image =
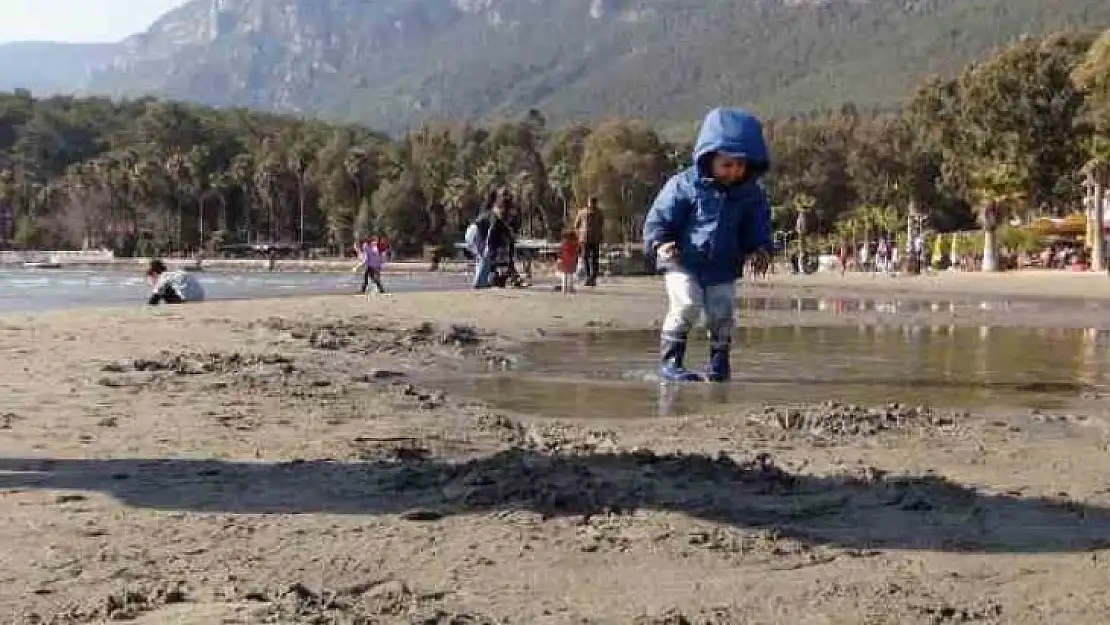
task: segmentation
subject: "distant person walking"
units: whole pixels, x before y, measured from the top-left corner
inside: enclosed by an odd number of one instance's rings
[[[600,273],[601,251],[604,234],[604,216],[598,205],[597,197],[590,197],[585,208],[581,209],[576,215],[574,228],[577,232],[579,242],[582,248],[582,259],[586,268],[585,286],[596,286],[597,279]]]
[[[370,282],[373,282],[379,293],[386,293],[385,289],[381,279],[381,274],[384,264],[383,255],[379,247],[379,243],[376,236],[363,241],[359,247],[358,252],[363,271],[363,276],[360,293],[366,293]]]

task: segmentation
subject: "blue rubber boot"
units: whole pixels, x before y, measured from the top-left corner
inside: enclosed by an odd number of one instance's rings
[[[664,338],[661,342],[661,360],[660,377],[662,382],[695,382],[703,380],[703,375],[689,370],[684,367],[686,347],[686,340],[675,340]]]
[[[706,379],[711,382],[725,382],[729,380],[731,376],[730,359],[730,351],[728,346],[722,347],[711,347],[706,374]]]

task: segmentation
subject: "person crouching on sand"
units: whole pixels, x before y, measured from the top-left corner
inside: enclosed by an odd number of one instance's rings
[[[203,301],[205,297],[204,289],[197,278],[190,273],[179,270],[170,271],[162,261],[155,259],[150,262],[147,274],[147,279],[152,291],[148,301],[148,305],[157,305],[161,303],[174,304]]]
[[[565,295],[575,292],[575,276],[580,258],[580,244],[578,233],[574,230],[567,230],[563,235],[560,247],[558,268],[561,276],[561,290]]]
[[[363,270],[363,278],[360,293],[365,294],[370,282],[373,282],[379,293],[385,293],[385,289],[381,279],[381,274],[384,264],[383,256],[379,248],[376,236],[363,241],[359,248],[359,257],[361,261]]]
[[[740,109],[714,109],[705,116],[696,140],[693,166],[671,178],[657,196],[646,218],[643,235],[646,253],[665,274],[665,287],[670,305],[661,332],[661,377],[663,381],[724,381],[730,378],[730,346],[734,321],[735,285],[747,256],[766,253],[772,246],[770,205],[760,179],[770,166],[769,152],[764,139],[762,123],[752,114]],[[684,368],[688,333],[704,308],[710,343],[709,363],[705,376]]]

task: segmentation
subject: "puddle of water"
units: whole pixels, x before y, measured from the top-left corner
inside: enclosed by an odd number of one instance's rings
[[[1063,407],[1086,391],[1110,389],[1110,331],[1054,329],[884,326],[789,327],[743,328],[737,332],[733,357],[734,380],[727,385],[659,385],[657,375],[658,334],[653,331],[618,331],[570,335],[531,346],[523,355],[521,371],[480,376],[447,384],[454,390],[476,396],[501,409],[555,417],[616,418],[719,412],[737,404],[835,401],[871,405],[893,401],[963,409],[993,405],[1051,409]],[[692,340],[690,365],[701,366],[706,352],[706,344]]]

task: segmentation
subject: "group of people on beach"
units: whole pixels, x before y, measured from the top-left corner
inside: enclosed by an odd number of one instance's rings
[[[475,265],[473,288],[482,289],[498,286],[523,286],[527,284],[514,263],[517,257],[513,197],[507,190],[502,189],[492,193],[486,207],[467,229],[464,238],[468,254],[473,257]],[[601,266],[601,252],[604,230],[604,217],[596,198],[591,197],[584,208],[576,214],[572,225],[562,233],[557,258],[557,268],[561,279],[557,289],[568,294],[574,292],[576,278],[581,272],[585,286],[596,286]]]
[[[670,178],[656,197],[646,216],[643,233],[645,251],[663,277],[669,307],[660,334],[660,377],[664,382],[725,381],[731,376],[730,351],[734,323],[736,283],[746,262],[767,256],[773,247],[770,206],[761,179],[772,164],[760,120],[744,110],[720,108],[710,111],[702,121],[695,144],[692,166]],[[514,263],[516,239],[513,221],[513,198],[506,189],[493,193],[486,208],[466,231],[466,244],[475,261],[474,289],[482,289],[521,280]],[[599,272],[604,219],[596,199],[591,199],[562,236],[558,260],[563,292],[572,292],[579,265],[584,265],[586,285],[595,285]],[[204,294],[197,279],[183,271],[168,271],[163,262],[154,260],[148,269],[152,304],[203,300]],[[381,274],[388,252],[388,241],[372,236],[356,245],[363,277],[361,292],[365,292],[371,281],[383,293]],[[688,334],[704,312],[710,344],[705,372],[686,368]]]

